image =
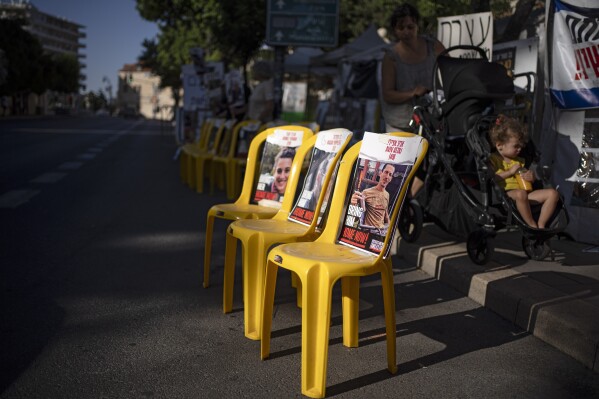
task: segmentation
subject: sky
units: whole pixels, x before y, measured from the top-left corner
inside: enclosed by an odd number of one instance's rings
[[[142,43],[144,39],[154,38],[158,32],[158,28],[156,24],[142,19],[136,9],[134,0],[29,0],[33,5],[41,11],[52,15],[65,18],[70,21],[84,26],[83,31],[87,36],[80,41],[87,46],[81,50],[87,56],[81,61],[87,66],[82,71],[87,77],[85,82],[87,91],[97,91],[101,89],[106,90],[106,83],[103,83],[103,77],[107,77],[112,85],[112,95],[116,96],[118,81],[118,71],[126,64],[135,63],[142,50]]]

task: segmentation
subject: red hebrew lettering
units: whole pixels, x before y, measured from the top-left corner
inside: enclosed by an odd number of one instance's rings
[[[592,71],[594,72],[595,78],[599,78],[599,56],[597,44],[593,46],[589,47],[586,50],[588,57],[590,61]]]
[[[389,160],[395,160],[396,154],[389,154]]]
[[[583,64],[583,59],[581,58],[585,55],[583,55],[584,52],[579,49],[575,51],[576,61],[576,68],[577,72],[575,75],[575,80],[588,79],[588,74],[587,76],[586,70]]]
[[[307,220],[312,220],[314,216],[314,212],[312,211],[305,211],[304,215],[304,219]]]
[[[356,230],[346,227],[343,230],[343,237],[349,239],[353,239],[356,232]]]
[[[300,217],[298,218],[303,218],[304,216],[305,211],[304,210],[300,208],[296,208],[293,212],[293,216]]]
[[[364,232],[359,232],[358,230],[355,235],[355,239],[358,243],[365,244],[367,239],[368,239],[368,233]]]

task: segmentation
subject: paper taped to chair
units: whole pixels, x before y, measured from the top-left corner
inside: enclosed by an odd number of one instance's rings
[[[288,218],[289,220],[298,222],[302,224],[309,225],[312,223],[319,198],[322,191],[323,184],[323,180],[331,168],[337,168],[338,165],[334,162],[335,157],[342,147],[351,132],[346,129],[333,129],[319,133],[312,154],[308,170],[300,196]],[[333,175],[326,189],[321,207],[318,215],[317,226],[321,225],[323,215],[326,211],[335,175]]]
[[[385,257],[391,247],[384,248],[384,244],[387,234],[391,235],[389,242],[391,242],[396,228],[390,228],[391,216],[395,208],[401,205],[399,196],[403,187],[419,153],[423,138],[419,136],[409,137],[401,137],[365,132],[360,153],[349,189],[347,206],[338,239],[340,243],[377,255],[385,249]]]
[[[265,199],[282,202],[284,197],[288,177],[290,173],[293,160],[295,156],[296,150],[303,142],[303,131],[295,130],[275,129],[273,133],[267,137],[264,147],[260,167],[260,174],[254,197],[255,202]]]

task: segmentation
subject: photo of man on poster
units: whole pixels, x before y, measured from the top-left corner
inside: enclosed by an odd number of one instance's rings
[[[364,211],[358,227],[362,229],[368,230],[381,236],[386,235],[390,219],[388,210],[389,204],[389,193],[386,189],[391,182],[395,172],[395,165],[386,162],[379,171],[378,175],[379,179],[377,185],[360,191],[355,191],[352,195],[350,204],[360,206]]]

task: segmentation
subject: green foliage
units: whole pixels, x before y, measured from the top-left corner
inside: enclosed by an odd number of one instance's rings
[[[137,0],[137,9],[143,18],[157,24],[160,29],[157,42],[144,41],[144,50],[140,59],[162,78],[162,85],[173,87],[176,94],[181,85],[179,76],[182,65],[190,62],[189,51],[191,47],[202,47],[206,52],[207,60],[220,60],[224,62],[225,68],[243,66],[259,54],[259,49],[265,39],[267,0]],[[389,29],[389,19],[394,9],[402,1],[392,0],[372,0],[363,2],[352,0],[340,0],[339,45],[343,45],[359,35],[371,24]],[[505,12],[511,9],[510,0],[407,0],[421,12],[423,32],[434,34],[437,17],[472,13],[491,10],[496,14]]]
[[[42,82],[41,77],[43,73],[41,65],[42,61],[42,48],[39,42],[29,33],[22,28],[22,21],[5,19],[0,19],[0,48],[4,49],[6,60],[6,67],[7,75],[4,83],[0,88],[0,94],[13,94],[21,92],[31,91],[33,80],[37,86]]]
[[[51,60],[54,68],[54,74],[52,78],[50,89],[58,92],[67,93],[79,92],[79,76],[81,67],[76,57],[72,55],[61,54],[59,55],[54,55]]]
[[[65,55],[51,55],[43,52],[42,46],[37,39],[22,27],[23,21],[6,19],[0,19],[0,48],[4,49],[7,75],[5,81],[0,87],[0,94],[34,93],[40,94],[48,90],[67,93],[79,91],[80,65],[76,57]]]
[[[101,89],[96,92],[90,92],[86,94],[86,101],[90,109],[95,112],[103,108],[107,108],[108,102],[104,93]]]

